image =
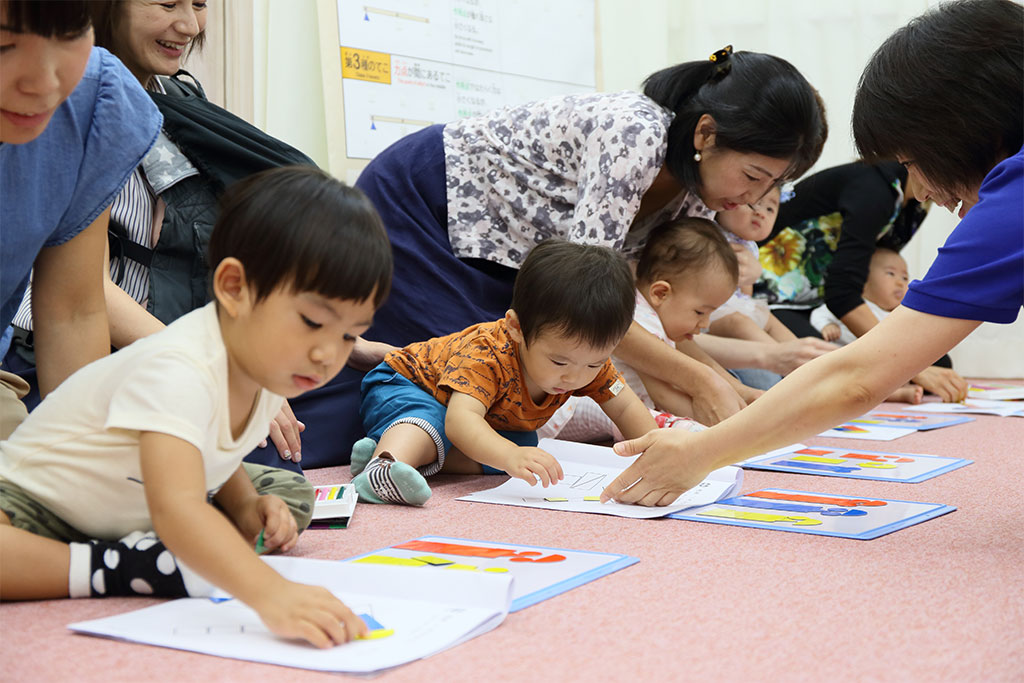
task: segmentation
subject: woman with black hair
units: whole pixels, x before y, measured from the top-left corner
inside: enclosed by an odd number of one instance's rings
[[[31,276],[35,289],[35,319],[40,391],[45,395],[81,366],[109,353],[108,325],[101,275],[110,204],[156,138],[161,122],[160,113],[125,67],[105,50],[94,47],[87,1],[2,0],[0,4],[0,174],[2,241],[0,245],[0,359],[6,352],[13,334],[10,324]],[[0,369],[0,439],[5,439],[28,414],[22,400],[29,386],[18,376]]]
[[[818,159],[826,134],[824,113],[815,90],[791,64],[775,56],[725,49],[706,60],[683,63],[650,75],[642,92],[596,93],[556,97],[424,129],[397,142],[370,162],[356,183],[380,210],[394,249],[396,264],[393,292],[366,337],[400,346],[461,330],[471,324],[500,317],[508,310],[516,270],[532,246],[549,236],[611,247],[635,257],[652,227],[677,215],[707,216],[758,200],[772,185],[801,174]],[[698,419],[712,424],[745,406],[735,388],[708,366],[673,351],[635,325],[616,352],[642,371],[669,379],[695,398]]]
[[[869,163],[894,158],[906,167],[918,201],[932,201],[958,213],[961,219],[923,279],[912,283],[902,305],[855,342],[815,360],[785,378],[748,409],[710,429],[696,434],[664,429],[616,446],[620,455],[644,454],[605,489],[601,497],[648,505],[665,505],[702,480],[710,470],[792,443],[866,412],[957,344],[983,322],[1013,323],[1024,304],[1024,25],[1024,8],[1010,0],[966,0],[939,5],[895,32],[872,57],[861,78],[854,105],[853,130],[858,149]]]

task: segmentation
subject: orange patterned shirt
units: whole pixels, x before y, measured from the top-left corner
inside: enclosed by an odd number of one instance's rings
[[[504,319],[494,322],[477,324],[457,333],[413,344],[388,354],[384,361],[397,372],[425,390],[443,405],[447,405],[453,391],[468,394],[489,408],[485,419],[493,429],[503,431],[534,431],[543,425],[572,395],[589,396],[601,404],[617,395],[624,385],[622,378],[609,359],[591,383],[571,393],[546,395],[539,404],[534,402],[524,384],[517,343],[510,337]]]

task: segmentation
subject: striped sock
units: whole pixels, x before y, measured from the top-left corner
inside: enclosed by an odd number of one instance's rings
[[[350,469],[352,476],[356,476],[362,472],[372,457],[377,445],[376,441],[369,437],[364,437],[353,444],[350,459]]]
[[[389,453],[383,451],[379,456],[371,460],[362,472],[352,481],[362,501],[376,503],[389,503],[421,506],[431,497],[431,491],[424,477],[414,468],[407,464],[395,461]]]

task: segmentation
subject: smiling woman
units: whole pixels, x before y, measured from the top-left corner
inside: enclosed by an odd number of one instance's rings
[[[106,46],[121,58],[128,68],[145,87],[151,88],[156,75],[171,75],[178,71],[183,59],[193,51],[202,48],[205,41],[205,27],[207,19],[207,3],[190,0],[157,1],[153,0],[122,0],[118,2],[97,2],[92,9],[93,21],[97,44]]]

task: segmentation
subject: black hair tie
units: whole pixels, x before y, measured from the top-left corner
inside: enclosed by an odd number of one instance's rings
[[[728,45],[710,55],[709,60],[713,65],[712,73],[709,79],[710,82],[716,82],[728,75],[732,67],[732,63],[731,56],[733,52],[733,45]]]

